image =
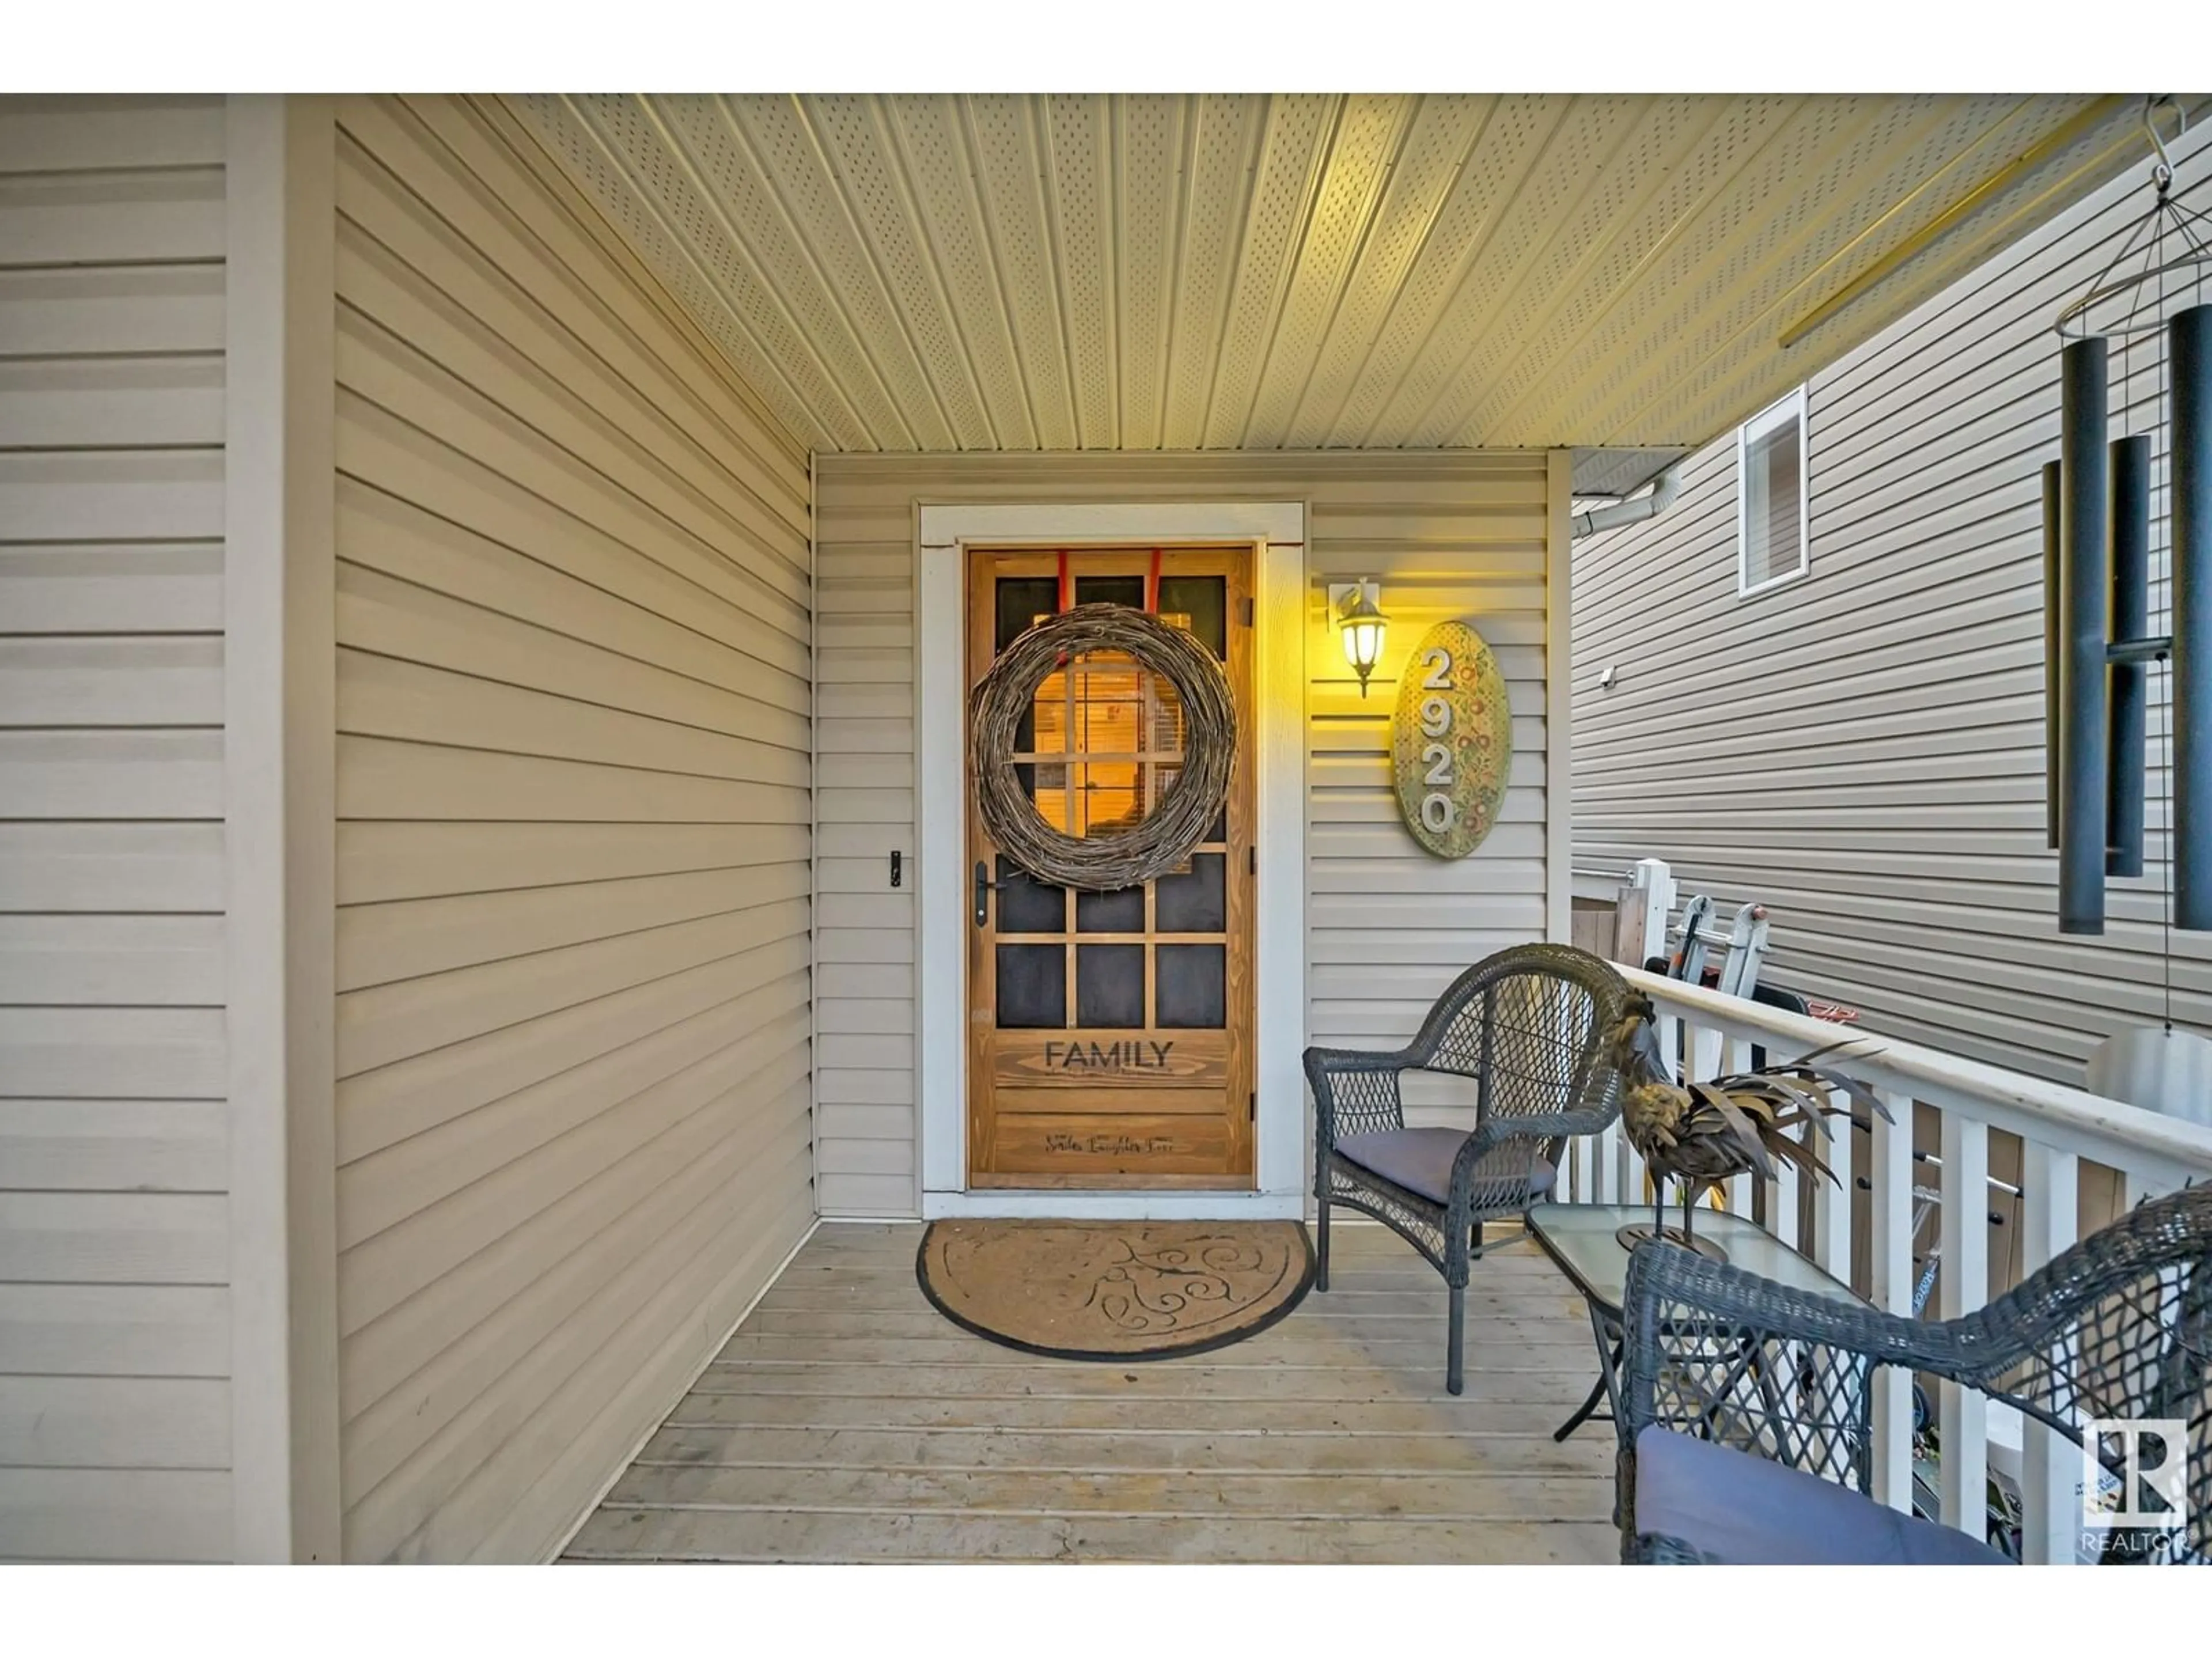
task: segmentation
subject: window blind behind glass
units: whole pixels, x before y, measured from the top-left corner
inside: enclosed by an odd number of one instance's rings
[[[1745,586],[1753,587],[1796,572],[1802,567],[1801,516],[1802,489],[1800,424],[1794,418],[1752,441],[1747,447]]]

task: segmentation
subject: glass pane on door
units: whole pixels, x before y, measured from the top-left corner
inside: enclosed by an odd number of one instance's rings
[[[1143,933],[1146,930],[1146,892],[1141,886],[1106,892],[1083,891],[1078,894],[1076,907],[1076,927],[1079,933]]]
[[[1088,1029],[1105,1028],[1142,1029],[1146,1024],[1145,968],[1146,947],[1140,944],[1098,944],[1077,946],[1077,1026]]]
[[[1066,950],[1061,945],[1001,944],[996,947],[996,1024],[1002,1028],[1060,1028],[1066,1024]]]
[[[1157,947],[1158,983],[1155,1024],[1163,1028],[1220,1028],[1225,1024],[1225,951],[1223,944],[1162,944]]]
[[[1037,881],[1005,854],[999,854],[995,861],[995,877],[998,885],[997,928],[1000,933],[1059,934],[1066,930],[1065,889]]]
[[[1156,893],[1157,928],[1163,933],[1223,933],[1227,927],[1225,860],[1222,853],[1198,852],[1192,856],[1188,872],[1167,874],[1158,881]]]
[[[1000,577],[996,582],[995,605],[994,654],[1006,649],[1018,636],[1058,611],[1058,583],[1053,576],[1035,577]]]
[[[1159,612],[1164,619],[1192,633],[1225,662],[1227,655],[1226,578],[1219,575],[1163,575],[1159,584]]]

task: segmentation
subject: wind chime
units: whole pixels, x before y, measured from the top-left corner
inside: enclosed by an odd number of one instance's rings
[[[2165,1015],[2159,1026],[2125,1027],[2104,1039],[2087,1059],[2086,1080],[2094,1092],[2212,1124],[2212,1041],[2174,1025],[2170,929],[2212,930],[2212,307],[2204,303],[2212,221],[2172,199],[2173,167],[2155,122],[2163,99],[2150,99],[2143,114],[2152,148],[2154,201],[2088,291],[2062,312],[2061,458],[2044,468],[2049,836],[2060,860],[2059,928],[2063,934],[2102,934],[2106,878],[2142,874],[2148,670],[2170,667],[2168,719],[2172,746],[2167,825],[2171,848],[2160,901]],[[2165,427],[2170,632],[2149,633],[2154,434]],[[2151,352],[2148,431],[2136,431],[2136,348]],[[2109,439],[2108,368],[2112,343],[2118,345],[2121,435]]]
[[[2059,931],[2094,936],[2105,931],[2106,878],[2141,876],[2143,867],[2148,671],[2171,663],[2171,924],[2187,930],[2212,930],[2212,306],[2205,303],[2206,278],[2212,274],[2212,220],[2172,198],[2173,166],[2156,121],[2164,98],[2148,100],[2143,115],[2154,153],[2153,202],[2090,288],[2057,318],[2062,345],[2060,459],[2044,466],[2049,841],[2060,854]],[[2154,431],[2165,425],[2171,632],[2149,633]],[[2153,354],[2150,430],[2136,430],[2134,353],[2140,345]],[[2121,436],[2109,436],[2108,374],[2115,344],[2119,360]]]

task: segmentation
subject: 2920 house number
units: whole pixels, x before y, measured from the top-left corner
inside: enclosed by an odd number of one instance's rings
[[[1440,836],[1450,830],[1460,811],[1449,792],[1456,779],[1452,746],[1443,741],[1429,741],[1422,746],[1421,757],[1425,769],[1423,781],[1432,787],[1421,799],[1419,811],[1422,826]],[[1429,739],[1444,739],[1451,735],[1455,715],[1449,698],[1431,694],[1422,700],[1419,710],[1420,730]],[[1454,659],[1447,647],[1428,647],[1420,654],[1421,665],[1426,670],[1420,685],[1431,692],[1449,691],[1453,686]]]
[[[1508,781],[1512,737],[1507,687],[1494,654],[1478,632],[1462,622],[1436,624],[1419,643],[1400,684],[1391,735],[1394,781],[1401,817],[1416,841],[1439,858],[1457,859],[1473,851],[1495,826]]]

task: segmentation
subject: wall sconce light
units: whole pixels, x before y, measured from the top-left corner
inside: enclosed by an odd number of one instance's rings
[[[1370,580],[1330,586],[1328,594],[1346,658],[1359,679],[1363,699],[1366,695],[1369,680],[1381,658],[1388,621],[1376,604],[1376,585]]]

